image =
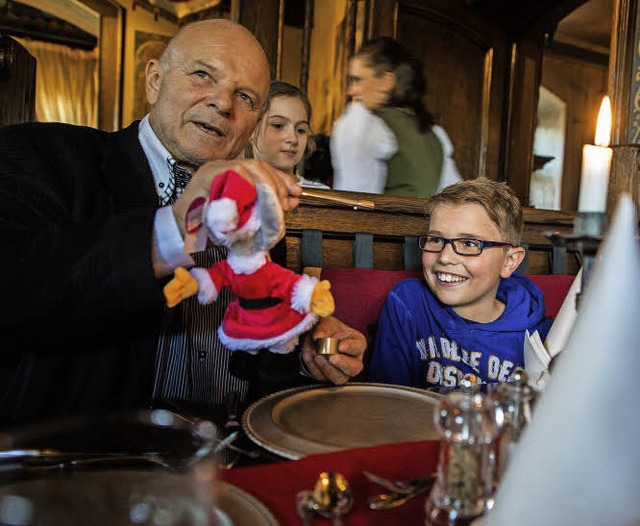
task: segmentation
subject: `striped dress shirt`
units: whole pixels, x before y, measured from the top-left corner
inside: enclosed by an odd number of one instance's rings
[[[227,306],[233,298],[230,292],[223,288],[216,302],[206,306],[200,305],[195,296],[182,301],[178,306],[170,309],[165,307],[157,351],[153,399],[181,401],[206,406],[224,403],[226,392],[238,391],[241,401],[245,401],[249,387],[249,382],[236,377],[229,372],[229,360],[231,352],[223,347],[218,338],[217,329],[221,323]],[[171,193],[167,191],[172,187],[169,152],[164,148],[151,128],[147,116],[140,123],[139,138],[152,170],[161,207],[167,203]],[[212,247],[203,252],[191,255],[197,267],[207,268],[215,262],[223,260],[226,256],[226,249],[222,247]]]

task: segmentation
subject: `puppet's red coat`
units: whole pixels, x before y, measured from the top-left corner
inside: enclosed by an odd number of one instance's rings
[[[237,298],[227,307],[223,321],[218,330],[221,342],[229,349],[253,352],[261,348],[267,348],[275,352],[286,353],[292,351],[298,341],[298,336],[312,327],[317,320],[316,316],[309,312],[310,296],[317,282],[316,278],[295,273],[268,260],[254,272],[247,274],[236,273],[229,264],[227,259],[213,265],[207,271],[217,291],[226,286]]]

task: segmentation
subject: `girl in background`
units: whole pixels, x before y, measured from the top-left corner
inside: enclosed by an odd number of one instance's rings
[[[327,188],[326,185],[306,180],[297,173],[300,161],[311,153],[315,146],[310,124],[312,111],[308,98],[300,89],[288,83],[280,81],[273,81],[270,86],[269,94],[265,103],[266,107],[263,117],[252,135],[249,156],[265,161],[276,168],[297,178],[300,185]]]
[[[461,179],[452,157],[453,147],[444,129],[434,124],[433,116],[422,105],[426,89],[422,63],[396,40],[388,37],[380,37],[365,43],[350,61],[347,95],[352,99],[344,114],[335,122],[331,138],[331,149],[335,189],[420,197],[429,197],[439,189]]]

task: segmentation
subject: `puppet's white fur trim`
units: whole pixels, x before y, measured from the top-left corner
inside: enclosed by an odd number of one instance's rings
[[[218,295],[218,291],[207,270],[202,268],[193,268],[189,271],[198,282],[198,293],[197,297],[200,304],[207,305],[217,300]]]
[[[292,308],[300,313],[309,312],[310,308],[311,296],[315,287],[318,282],[317,278],[302,273],[301,277],[295,285],[292,293],[291,304]]]
[[[221,198],[208,203],[205,218],[207,226],[212,230],[219,232],[227,232],[235,229],[238,221],[238,211],[236,201],[229,198]]]
[[[258,208],[254,205],[251,210],[250,217],[242,227],[236,229],[238,217],[237,209],[235,201],[226,198],[225,198],[208,203],[205,215],[205,224],[210,237],[214,243],[224,246],[229,247],[235,242],[251,238],[257,232],[261,225]],[[229,228],[225,228],[230,224],[224,222],[224,214],[233,214],[233,222]],[[232,206],[231,208],[225,201],[231,202]]]
[[[222,324],[218,329],[219,338],[222,344],[229,350],[241,350],[249,352],[251,354],[257,354],[258,349],[265,349],[278,354],[286,354],[292,352],[295,348],[299,340],[299,335],[307,331],[313,327],[317,321],[318,317],[315,314],[308,313],[303,320],[290,330],[278,336],[271,338],[262,340],[258,340],[246,338],[240,339],[228,336],[224,331]]]
[[[229,252],[227,259],[229,265],[235,274],[252,274],[264,265],[267,261],[267,251],[259,251],[254,254],[248,255],[241,255],[233,252]]]

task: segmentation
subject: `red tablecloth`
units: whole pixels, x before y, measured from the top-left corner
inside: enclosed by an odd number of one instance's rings
[[[350,483],[354,499],[353,509],[344,519],[345,526],[422,525],[424,520],[424,508],[426,493],[393,510],[372,511],[367,508],[367,497],[387,491],[368,481],[361,471],[367,470],[388,478],[409,479],[435,471],[437,467],[439,446],[438,441],[424,441],[346,450],[340,452],[309,456],[299,460],[251,467],[238,468],[221,472],[220,477],[227,482],[243,489],[258,499],[267,506],[282,526],[298,526],[300,522],[295,509],[295,496],[298,491],[313,488],[319,474],[323,471],[337,471],[346,476]],[[317,516],[312,524],[326,526],[327,520]]]

